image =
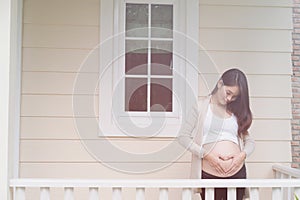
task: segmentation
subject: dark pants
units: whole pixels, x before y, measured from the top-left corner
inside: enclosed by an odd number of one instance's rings
[[[246,169],[245,164],[237,173],[229,177],[220,177],[212,175],[203,171],[202,172],[202,179],[246,179]],[[217,200],[227,200],[227,188],[218,188],[214,189],[214,199]],[[245,188],[237,188],[236,191],[236,199],[238,200],[242,200],[245,192]],[[201,195],[202,200],[205,200],[205,190],[203,187]]]

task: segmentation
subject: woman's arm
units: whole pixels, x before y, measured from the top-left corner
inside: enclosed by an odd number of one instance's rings
[[[242,150],[243,151],[246,153],[246,157],[249,157],[253,152],[255,148],[255,142],[253,138],[252,138],[248,132],[244,135],[243,139],[244,147]]]
[[[179,143],[193,154],[194,154],[201,158],[203,157],[204,152],[199,144],[195,143],[194,139],[198,131],[197,129],[197,125],[199,117],[198,105],[196,104],[197,105],[193,106],[185,121],[183,123],[178,135],[178,139]]]

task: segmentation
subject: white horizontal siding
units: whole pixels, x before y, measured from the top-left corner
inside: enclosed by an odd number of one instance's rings
[[[291,102],[290,98],[252,98],[250,107],[251,106],[253,113],[253,117],[259,119],[283,119],[283,120],[292,118],[291,109]],[[290,129],[285,131],[290,132]]]
[[[247,175],[252,178],[254,179],[257,178],[264,178],[268,179],[270,178],[274,178],[274,173],[272,169],[272,166],[277,163],[265,163],[267,162],[257,163],[249,162],[246,164],[247,170]],[[289,162],[285,163],[284,162],[279,164],[283,165],[290,166],[290,164]]]
[[[79,114],[75,116],[84,117],[98,117],[98,95],[22,95],[21,110],[21,116],[37,116],[60,117],[74,117],[74,111]],[[76,102],[80,102],[77,104],[73,103],[74,99],[76,99]]]
[[[72,105],[73,98],[80,99],[80,105],[81,115],[85,117],[93,117],[97,116],[98,109],[97,108],[98,97],[89,95],[74,95],[72,98],[72,95],[22,95],[22,101],[21,116],[34,116],[65,117],[74,117],[73,108],[73,103]],[[251,98],[251,102],[253,110],[254,118],[273,119],[291,119],[291,104],[289,98]],[[90,103],[94,103],[95,105],[91,105]],[[277,106],[280,105],[280,107]]]
[[[164,140],[160,141],[160,140],[147,141],[143,140],[113,140],[101,139],[99,140],[55,140],[21,140],[21,146],[23,150],[21,153],[21,162],[96,162],[113,163],[117,162],[124,163],[147,163],[150,165],[156,163],[165,163],[164,166],[174,162],[190,162],[192,156],[176,141],[172,140],[168,141]],[[97,148],[97,151],[92,152],[96,154],[91,154],[85,149],[86,147]],[[119,154],[115,154],[118,149],[127,153]],[[169,149],[169,154],[166,154],[166,149]],[[56,148],[52,148],[54,144]]]
[[[227,29],[207,28],[205,29],[200,29],[200,48],[204,50],[211,50],[234,51],[250,51],[275,52],[292,52],[292,30],[270,30],[237,29]]]
[[[39,139],[43,140],[52,139],[65,139],[70,140],[79,139],[79,135],[77,133],[77,129],[76,120],[81,126],[85,127],[85,139],[100,139],[97,135],[98,129],[97,118],[78,118],[50,117],[21,117],[21,139]],[[264,140],[265,141],[271,140],[272,141],[286,141],[291,140],[291,133],[286,130],[291,130],[291,124],[289,119],[284,120],[272,119],[254,119],[250,131],[251,135],[258,141]],[[127,138],[119,139],[120,140],[128,140]],[[157,140],[164,140],[164,138],[160,138]],[[166,140],[170,140],[167,137]]]
[[[97,152],[103,152],[96,155],[96,158],[101,158],[100,161],[107,163],[115,162],[128,163],[165,163],[167,164],[175,162],[190,162],[191,158],[190,153],[185,153],[184,156],[180,158],[174,155],[178,152],[178,156],[185,151],[179,146],[174,146],[174,154],[168,156],[160,152],[176,141],[132,141],[108,140],[113,146],[111,150],[107,144],[107,140],[79,141],[79,140],[21,140],[21,146],[23,150],[21,153],[21,162],[98,162],[88,152],[84,147],[83,143],[89,147],[93,147],[97,146]],[[289,162],[291,158],[290,143],[289,141],[257,141],[256,148],[252,156],[246,160],[250,162],[262,162],[266,163],[270,162]],[[114,154],[114,148],[117,148],[130,154]],[[144,154],[146,156],[134,156],[134,155]],[[150,155],[156,153],[157,157]],[[179,160],[174,160],[175,157]]]
[[[23,72],[22,77],[22,88],[23,94],[79,94],[83,94],[98,95],[99,92],[98,85],[99,74],[95,73],[68,73],[46,72]]]
[[[256,148],[254,152],[253,151],[253,155],[248,158],[247,157],[247,161],[252,162],[271,163],[276,162],[290,162],[291,158],[291,148],[290,141],[263,141],[259,142],[256,142]]]
[[[293,1],[291,0],[275,0],[277,1],[269,0],[255,0],[249,1],[231,0],[226,1],[220,0],[200,0],[200,7],[201,5],[201,4],[212,5],[218,5],[237,6],[258,6],[277,7],[292,7],[293,5]]]
[[[292,95],[291,83],[290,85],[291,78],[290,75],[249,75],[247,76],[249,87],[249,92],[251,97],[261,97],[259,98],[266,97],[291,97]],[[199,94],[209,94],[214,88],[217,82],[221,75],[222,74],[206,74],[202,73],[200,76],[199,81]]]
[[[47,24],[66,24],[71,25],[94,26],[99,26],[99,0],[87,0],[83,1],[79,0],[63,0],[65,1],[57,0],[50,0],[52,1],[44,0],[25,0],[24,3],[24,15],[23,19],[24,23]],[[52,12],[55,11],[55,14]]]
[[[259,29],[292,29],[292,7],[266,7],[232,6],[200,5],[200,28],[243,28],[252,29],[250,28]]]
[[[99,129],[98,124],[94,122],[97,121],[97,118],[79,118],[79,119],[59,117],[21,117],[21,139],[75,139],[79,139],[79,135],[77,133],[77,129],[76,120],[79,120],[83,127],[85,127],[85,138],[90,139],[99,139],[97,134]]]
[[[70,49],[68,48],[85,49],[90,49],[94,48],[98,45],[99,37],[99,27],[91,27],[64,25],[55,25],[33,24],[24,24],[23,31],[24,29],[23,42],[23,47],[29,47],[33,48],[34,47],[39,48],[37,47],[50,48],[63,48]]]
[[[23,71],[39,72],[43,71],[48,72],[93,72],[98,73],[99,69],[99,56],[98,52],[93,50],[71,49],[46,48],[23,48],[23,58],[22,63],[23,67]],[[86,67],[82,68],[82,66],[90,66]]]
[[[74,73],[40,72],[23,72],[22,77],[22,88],[23,94],[92,94],[98,94],[98,79],[100,79],[99,74],[95,73]],[[250,96],[255,97],[291,97],[292,95],[290,80],[292,78],[288,75],[248,75],[249,86],[250,92]],[[219,74],[201,74],[201,78],[199,82],[199,94],[207,94],[214,89],[216,83],[220,76]]]
[[[256,119],[258,120],[253,120],[253,122],[251,126],[249,131],[253,138],[257,141],[263,140],[268,141],[290,141],[292,137],[289,130],[291,130],[291,120],[287,119],[280,119],[278,120],[274,119],[270,120],[260,119],[262,120]]]
[[[22,169],[20,172],[23,178],[47,178],[56,177],[67,178],[90,179],[128,179],[133,177],[132,174],[125,173],[115,170],[111,170],[108,166],[102,165],[104,164],[93,162],[95,163],[21,163]],[[157,179],[162,177],[169,178],[183,178],[189,176],[189,167],[190,163],[175,163],[169,166],[168,167],[154,172],[142,174],[135,174],[134,178],[142,178],[140,179],[152,178]],[[150,163],[130,163],[130,165],[137,165],[141,167]],[[60,169],[69,169],[64,171]],[[46,169],[49,172],[44,173]],[[127,165],[127,162],[122,164]]]
[[[212,51],[206,51],[202,50],[204,51],[200,51],[199,62],[199,71],[202,73],[220,73],[231,67],[237,67],[244,71],[246,74],[275,75],[291,75],[292,73],[291,53],[271,52],[246,52]]]
[[[23,178],[48,178],[57,177],[66,178],[89,179],[128,179],[132,177],[132,175],[124,173],[114,170],[112,170],[100,163],[21,163],[22,169],[20,173]],[[134,176],[137,180],[138,178],[145,179],[157,179],[162,177],[166,177],[166,179],[173,178],[185,178],[189,176],[190,163],[175,163],[165,168],[154,172],[142,174],[135,174]],[[272,163],[246,163],[247,171],[249,176],[255,178],[274,178],[272,173]],[[145,164],[142,163],[134,163],[141,166]],[[60,169],[69,169],[64,171]],[[287,165],[289,163],[281,163]],[[48,169],[47,173],[44,172]]]

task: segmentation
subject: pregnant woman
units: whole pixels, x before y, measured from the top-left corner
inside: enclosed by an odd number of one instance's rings
[[[178,139],[181,144],[192,153],[191,178],[214,179],[246,179],[246,174],[245,159],[252,153],[255,147],[255,142],[249,135],[248,130],[252,122],[252,116],[249,104],[249,96],[247,80],[245,74],[238,69],[228,69],[220,78],[210,95],[203,99],[197,102],[188,116],[179,133]],[[227,200],[227,188],[217,188],[214,193],[215,195],[215,200]],[[236,192],[237,200],[242,200],[245,192],[245,188],[237,188]],[[202,189],[201,196],[203,200],[205,200],[205,189]]]

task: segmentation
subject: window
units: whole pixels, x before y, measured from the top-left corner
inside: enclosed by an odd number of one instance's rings
[[[99,118],[101,133],[107,136],[175,136],[180,126],[182,116],[187,108],[189,93],[197,92],[197,70],[188,70],[189,65],[197,64],[197,56],[189,56],[187,37],[188,25],[194,25],[198,28],[198,19],[193,18],[186,11],[196,6],[187,4],[198,1],[166,0],[101,0],[101,13],[100,36],[101,40],[100,55],[99,105]],[[193,91],[186,91],[190,85],[194,85]],[[186,24],[189,15],[193,21]],[[192,53],[197,55],[198,48]]]

